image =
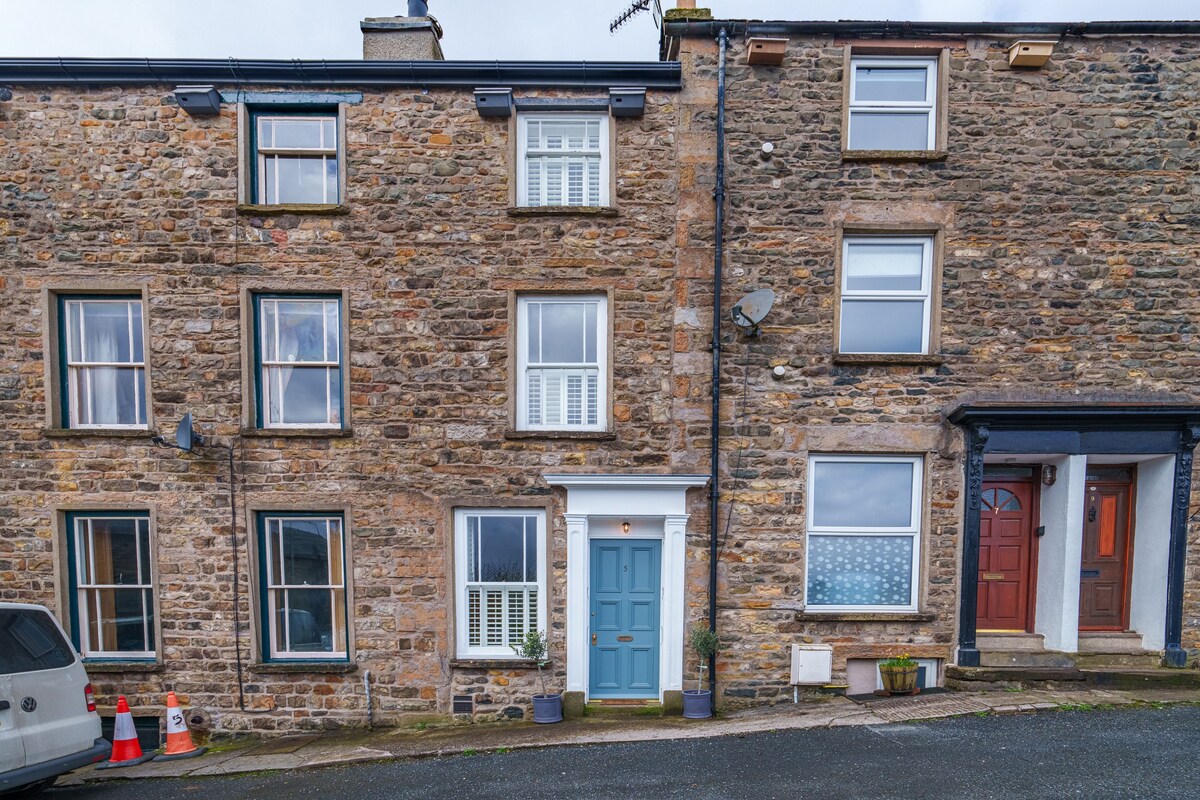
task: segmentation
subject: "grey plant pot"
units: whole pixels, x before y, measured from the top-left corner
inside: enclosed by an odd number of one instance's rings
[[[705,719],[712,716],[711,699],[711,690],[683,690],[683,717],[690,719]]]
[[[534,712],[533,719],[534,723],[557,723],[563,721],[562,704],[562,694],[547,694],[545,695],[534,695],[532,699]]]

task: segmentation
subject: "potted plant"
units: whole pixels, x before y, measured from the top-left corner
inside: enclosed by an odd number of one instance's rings
[[[519,657],[534,661],[537,667],[539,681],[543,694],[533,696],[532,700],[534,712],[533,721],[537,723],[557,723],[563,720],[561,694],[552,694],[547,691],[542,670],[547,661],[548,638],[546,633],[535,630],[529,630],[519,644],[511,646]]]
[[[889,696],[902,695],[915,695],[920,691],[917,686],[918,664],[907,653],[903,655],[886,659],[879,666],[883,687],[882,693]]]
[[[710,690],[702,688],[704,672],[708,667],[711,660],[722,647],[717,633],[702,624],[696,624],[689,633],[689,643],[700,659],[698,670],[696,690],[683,690],[683,717],[691,719],[704,719],[712,716],[712,699]]]

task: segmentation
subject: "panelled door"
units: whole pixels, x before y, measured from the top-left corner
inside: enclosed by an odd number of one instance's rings
[[[661,545],[659,540],[593,539],[590,545],[590,696],[599,699],[655,699],[659,697],[660,605]]]
[[[1033,544],[1033,484],[1026,481],[984,481],[981,508],[977,611],[977,630],[1027,631],[1030,594],[1030,578]]]
[[[1127,623],[1127,578],[1130,537],[1130,515],[1132,487],[1128,482],[1105,483],[1089,481],[1086,486],[1085,512],[1080,581],[1080,613],[1079,626],[1081,630],[1125,630]]]

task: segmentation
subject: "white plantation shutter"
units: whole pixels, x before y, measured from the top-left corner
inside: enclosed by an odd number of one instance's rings
[[[603,370],[607,362],[607,300],[604,296],[520,297],[518,305],[518,370],[522,376],[518,382],[518,426],[523,429],[563,430],[568,429],[600,430],[605,426],[605,384]]]
[[[529,206],[599,206],[608,203],[605,176],[608,156],[606,150],[607,117],[589,117],[572,114],[522,119],[523,124],[519,126],[522,177],[518,182],[520,189],[519,204]]]

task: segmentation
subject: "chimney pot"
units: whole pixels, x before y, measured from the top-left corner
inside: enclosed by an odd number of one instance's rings
[[[428,16],[428,2],[425,0],[408,0],[408,17],[424,17]]]

